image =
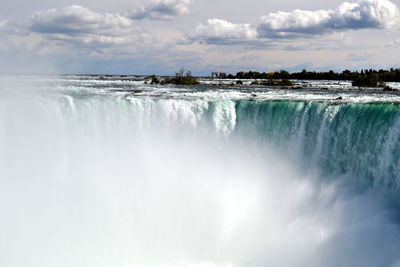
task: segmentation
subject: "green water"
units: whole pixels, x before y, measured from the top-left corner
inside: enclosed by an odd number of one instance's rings
[[[306,163],[315,165],[326,174],[337,175],[344,175],[361,179],[373,185],[383,185],[398,190],[400,178],[400,107],[394,104],[360,104],[356,103],[335,105],[324,102],[267,101],[240,101],[236,103],[237,117],[237,131],[273,144],[275,146],[296,154]]]

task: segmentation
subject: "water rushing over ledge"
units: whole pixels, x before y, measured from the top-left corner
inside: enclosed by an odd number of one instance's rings
[[[102,80],[91,77],[22,77],[17,83],[13,77],[3,78],[0,87],[0,228],[0,266],[13,266],[241,266],[399,266],[400,227],[398,216],[400,157],[400,97],[396,94],[335,88],[328,90],[279,90],[267,88],[215,86],[173,87],[146,85],[144,81]]]

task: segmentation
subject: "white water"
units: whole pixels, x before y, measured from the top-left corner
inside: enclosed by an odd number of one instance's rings
[[[234,104],[225,99],[211,107],[203,98],[185,99],[142,97],[123,97],[117,94],[56,93],[23,91],[13,93],[2,88],[0,101],[0,266],[42,267],[65,266],[89,267],[110,266],[163,266],[227,267],[246,266],[400,266],[400,229],[396,219],[397,210],[377,192],[371,191],[358,192],[347,180],[339,178],[329,181],[311,170],[306,173],[298,169],[296,162],[286,159],[283,153],[255,145],[243,136],[232,137],[231,133],[235,126]]]

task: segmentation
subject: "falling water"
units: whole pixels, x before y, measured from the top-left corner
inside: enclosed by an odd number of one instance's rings
[[[400,107],[393,101],[349,101],[341,103],[324,99],[315,99],[315,94],[306,92],[301,95],[278,95],[267,90],[254,99],[240,89],[180,88],[153,87],[142,82],[111,82],[88,78],[41,79],[33,78],[22,84],[3,82],[0,95],[0,266],[75,266],[79,267],[140,266],[248,267],[269,266],[400,266],[400,229],[398,221],[400,149]]]

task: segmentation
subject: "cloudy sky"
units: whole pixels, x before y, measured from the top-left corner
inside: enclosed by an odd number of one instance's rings
[[[214,71],[234,72],[244,70],[272,71],[282,69],[293,71],[305,68],[311,70],[340,70],[347,69],[400,67],[400,0],[364,0],[345,2],[341,0],[311,1],[289,0],[249,0],[245,1],[225,0],[116,0],[112,1],[96,0],[4,0],[0,12],[0,73],[68,73],[173,74],[181,67],[192,70],[193,74],[202,75]]]

